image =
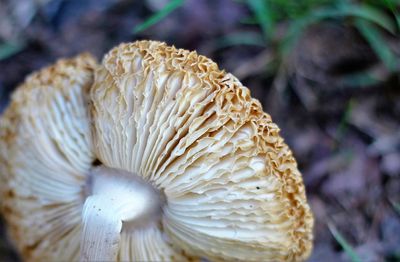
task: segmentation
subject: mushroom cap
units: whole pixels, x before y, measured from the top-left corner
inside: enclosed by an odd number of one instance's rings
[[[11,104],[1,119],[0,134],[0,170],[6,182],[4,187],[0,188],[4,197],[3,212],[10,226],[10,233],[22,255],[30,260],[77,260],[79,253],[82,205],[85,197],[84,188],[89,171],[95,158],[106,166],[137,174],[165,195],[165,203],[160,221],[147,226],[122,231],[118,260],[184,260],[202,258],[210,260],[277,261],[304,261],[311,253],[313,217],[307,203],[302,178],[292,153],[279,134],[279,129],[262,109],[261,104],[250,96],[250,92],[234,76],[219,69],[215,63],[201,55],[154,41],[141,41],[121,45],[109,51],[98,68],[91,56],[85,55],[69,60],[63,60],[29,77],[13,96]],[[93,81],[93,69],[97,67]],[[90,100],[89,108],[85,100]]]
[[[220,70],[214,62],[201,55],[154,41],[141,41],[128,44],[122,44],[109,52],[96,72],[95,81],[91,91],[91,113],[94,124],[93,140],[96,155],[104,165],[138,174],[165,194],[166,204],[163,210],[162,226],[156,229],[166,232],[169,243],[184,250],[188,254],[213,260],[276,261],[281,260],[303,260],[309,256],[312,246],[312,236],[313,218],[307,203],[302,178],[292,153],[279,135],[279,128],[262,109],[261,104],[250,96],[250,91],[232,75]],[[122,260],[128,258],[121,255]]]
[[[0,157],[2,211],[9,226],[8,231],[22,257],[30,261],[52,261],[56,259],[69,260],[78,260],[79,255],[81,212],[83,200],[82,188],[85,184],[87,171],[91,168],[94,157],[92,152],[90,124],[87,102],[89,88],[93,81],[93,74],[96,63],[90,54],[83,54],[71,59],[64,59],[27,77],[25,81],[12,96],[11,103],[0,119]]]

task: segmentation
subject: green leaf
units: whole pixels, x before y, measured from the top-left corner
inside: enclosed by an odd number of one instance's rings
[[[234,33],[226,35],[221,38],[217,40],[217,48],[224,48],[232,46],[242,45],[246,45],[259,46],[263,47],[265,46],[265,42],[261,35],[250,32],[242,32],[238,33]]]
[[[3,60],[8,58],[14,55],[24,49],[25,45],[21,43],[3,43],[1,44],[0,45],[0,60]]]
[[[136,34],[141,32],[147,29],[160,21],[167,16],[172,12],[184,4],[184,0],[172,0],[167,4],[166,4],[164,8],[159,11],[151,16],[142,23],[138,25],[133,29],[133,33]]]
[[[266,0],[248,0],[247,3],[252,12],[254,13],[257,20],[262,29],[264,35],[266,40],[270,40],[273,39],[274,29],[274,23],[272,11]]]
[[[358,255],[347,241],[340,233],[333,224],[327,223],[329,224],[327,224],[330,231],[335,239],[343,249],[347,255],[348,255],[352,262],[362,262],[361,258]]]
[[[396,68],[396,57],[389,47],[386,43],[378,29],[372,24],[366,21],[359,19],[357,19],[355,23],[356,27],[367,41],[376,54],[382,61],[389,70],[394,71]]]

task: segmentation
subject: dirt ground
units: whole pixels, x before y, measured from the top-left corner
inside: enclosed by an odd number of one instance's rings
[[[352,261],[334,234],[338,231],[364,261],[400,261],[400,73],[386,69],[368,45],[350,25],[333,22],[327,22],[312,26],[304,33],[293,51],[284,57],[279,65],[271,61],[274,49],[259,45],[238,45],[227,43],[225,36],[237,33],[255,34],[261,30],[258,26],[240,22],[251,14],[249,10],[239,1],[224,0],[214,1],[187,0],[184,5],[154,26],[138,34],[131,33],[134,27],[160,8],[165,1],[120,1],[116,0],[86,1],[43,0],[35,4],[25,0],[13,1],[25,6],[22,11],[7,13],[9,1],[0,1],[0,38],[22,39],[23,47],[19,53],[0,61],[0,112],[6,106],[11,92],[30,72],[54,62],[57,58],[71,56],[83,51],[89,51],[99,58],[117,43],[145,39],[161,40],[178,47],[193,50],[214,60],[225,70],[233,73],[252,91],[252,95],[261,101],[264,107],[281,129],[281,133],[293,151],[303,175],[309,200],[316,219],[314,251],[309,261]],[[5,237],[1,227],[0,261],[13,261],[17,259]],[[349,78],[356,72],[368,72],[380,81],[359,81]],[[391,36],[387,43],[397,46],[396,53],[400,57],[400,38]]]

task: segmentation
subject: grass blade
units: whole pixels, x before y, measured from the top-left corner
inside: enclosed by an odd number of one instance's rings
[[[345,111],[341,119],[337,129],[336,132],[336,137],[339,141],[342,140],[342,139],[345,134],[347,129],[347,125],[354,107],[354,103],[355,103],[353,99],[351,99],[347,104]]]
[[[390,203],[393,207],[396,212],[400,215],[400,203],[390,200],[389,201]]]
[[[4,44],[0,44],[0,60],[3,60],[8,58],[14,55],[24,49],[24,44],[18,43],[2,43]]]
[[[339,232],[333,224],[329,223],[328,222],[328,227],[336,241],[338,242],[345,252],[350,258],[352,262],[362,262],[361,258],[358,255],[347,241]]]
[[[370,6],[358,5],[348,5],[346,6],[345,6],[341,9],[339,11],[343,15],[357,17],[371,22],[377,25],[394,34],[395,30],[395,27],[393,23],[391,18],[383,12],[377,9]]]
[[[267,0],[247,0],[247,4],[253,13],[254,13],[257,20],[262,29],[264,35],[266,40],[270,40],[273,39],[274,29],[274,23],[272,11],[269,7]]]
[[[261,35],[250,32],[241,32],[237,33],[234,33],[226,35],[221,38],[217,40],[217,48],[219,49],[234,46],[240,45],[244,45],[261,46],[261,47],[265,46],[265,42]]]
[[[385,4],[392,12],[395,17],[398,29],[399,31],[400,29],[400,13],[396,5],[400,4],[400,1],[397,1],[397,3],[394,1],[388,0],[384,0]]]
[[[367,71],[358,72],[350,74],[348,74],[342,77],[340,82],[339,83],[343,86],[349,87],[360,88],[366,87],[379,84],[383,80],[378,76],[373,73],[375,72],[371,72]]]
[[[337,7],[333,8],[325,8],[317,10],[310,15],[309,20],[315,22],[320,21],[324,19],[331,19],[349,17],[362,18],[360,19],[366,20],[378,25],[391,33],[395,33],[395,27],[390,17],[384,13],[377,9],[370,6],[366,6],[350,4],[348,5],[341,5]]]
[[[364,6],[351,4],[341,4],[336,7],[330,8],[323,8],[316,10],[310,14],[304,17],[298,19],[292,22],[289,28],[288,33],[283,41],[282,48],[282,53],[286,54],[290,51],[297,40],[301,35],[301,33],[305,31],[306,27],[324,20],[329,19],[334,19],[350,17],[358,18],[358,20],[362,20],[369,21],[383,28],[392,33],[394,33],[395,29],[391,19],[387,15],[380,11],[374,8],[368,6]],[[385,53],[385,59],[387,56]]]
[[[242,19],[241,18],[240,23],[247,25],[256,25],[258,24],[258,20],[256,18],[252,17],[247,17]]]
[[[361,19],[357,19],[355,25],[359,31],[367,41],[376,54],[382,61],[389,70],[394,71],[396,68],[396,60],[395,56],[388,45],[386,43],[382,36],[375,26],[370,23],[366,21]]]
[[[172,12],[184,4],[184,0],[172,0],[167,4],[166,4],[164,8],[159,11],[151,16],[142,23],[138,25],[133,29],[133,33],[136,34],[141,32],[152,26],[160,21]]]

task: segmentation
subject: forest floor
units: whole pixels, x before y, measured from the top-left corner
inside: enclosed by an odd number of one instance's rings
[[[303,175],[309,201],[316,219],[314,250],[309,261],[355,261],[350,252],[355,252],[362,261],[400,261],[400,75],[397,70],[388,71],[367,43],[351,25],[329,21],[310,26],[302,35],[292,50],[277,61],[274,49],[260,43],[258,36],[260,29],[257,25],[241,22],[250,15],[249,9],[237,0],[205,1],[187,0],[184,5],[150,28],[135,34],[133,29],[153,13],[158,11],[166,1],[119,1],[115,0],[89,1],[44,1],[42,6],[33,5],[28,1],[14,1],[27,6],[9,16],[4,13],[6,9],[0,7],[0,35],[2,39],[15,37],[11,32],[18,32],[18,39],[22,39],[18,52],[0,61],[0,112],[6,106],[11,92],[32,71],[54,62],[57,58],[71,56],[83,51],[89,51],[100,59],[105,52],[119,43],[143,39],[161,40],[180,48],[194,50],[216,61],[220,67],[236,75],[260,102],[281,129],[281,134],[293,151]],[[15,255],[4,237],[0,242],[1,261],[14,261]],[[400,58],[400,42],[398,37],[388,37],[388,43],[399,47],[395,51]],[[373,76],[374,81],[369,81],[365,76]],[[364,72],[360,78],[358,72]]]

